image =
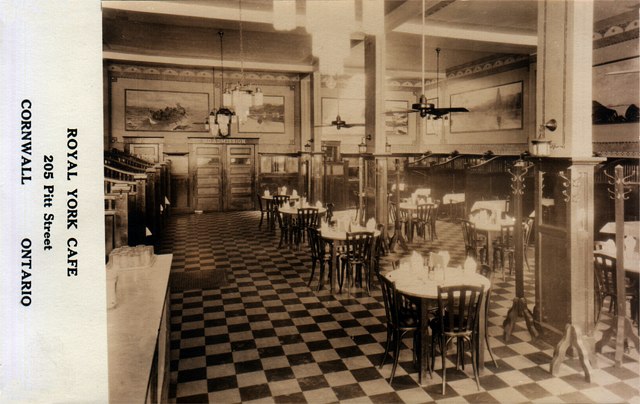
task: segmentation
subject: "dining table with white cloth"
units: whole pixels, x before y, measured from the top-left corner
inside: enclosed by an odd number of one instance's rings
[[[475,201],[471,208],[471,212],[475,211],[479,209],[487,209],[492,211],[494,215],[499,215],[507,210],[507,200],[483,200],[479,201]]]
[[[506,217],[502,218],[501,215],[497,217],[495,215],[485,218],[478,215],[474,216],[470,216],[470,221],[476,226],[476,233],[484,234],[487,238],[487,250],[489,259],[492,259],[493,255],[493,243],[500,235],[502,226],[511,226],[515,225],[515,218],[511,217]]]
[[[420,336],[421,342],[419,382],[422,385],[422,379],[428,370],[428,365],[427,361],[430,350],[430,344],[428,318],[428,310],[437,306],[438,286],[468,285],[475,286],[483,286],[486,295],[492,284],[489,279],[469,269],[447,267],[446,269],[435,270],[431,272],[421,265],[405,264],[401,263],[399,268],[385,274],[386,278],[395,283],[396,290],[408,296],[419,299],[420,305]],[[479,374],[484,368],[484,352],[485,312],[485,299],[483,298],[480,313],[478,335],[475,341],[478,358],[478,370]]]

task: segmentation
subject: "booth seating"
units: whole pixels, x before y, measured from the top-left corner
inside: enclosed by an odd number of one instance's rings
[[[107,256],[112,249],[123,246],[151,243],[157,247],[158,235],[163,228],[170,209],[170,178],[171,164],[169,160],[156,164],[151,163],[130,154],[115,149],[104,153],[104,187],[105,209],[105,243]]]

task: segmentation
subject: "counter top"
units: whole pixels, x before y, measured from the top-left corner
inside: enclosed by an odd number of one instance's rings
[[[144,403],[146,394],[167,291],[172,255],[157,255],[155,262],[148,268],[118,271],[117,290],[117,305],[107,311],[109,380],[109,394],[111,403],[128,402]]]

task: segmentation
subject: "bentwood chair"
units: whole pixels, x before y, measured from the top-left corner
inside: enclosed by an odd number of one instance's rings
[[[257,200],[259,208],[261,215],[259,225],[258,227],[261,228],[265,215],[267,218],[267,222],[269,225],[270,221],[270,213],[271,215],[270,201],[266,200],[265,199],[266,206],[263,206],[263,201],[261,196],[258,192],[257,196]]]
[[[429,234],[430,240],[433,240],[432,224],[431,223],[433,212],[433,204],[418,204],[416,212],[416,216],[411,219],[413,222],[413,227],[415,230],[417,235],[421,237],[425,240],[427,239],[427,231]]]
[[[348,290],[350,291],[350,285],[352,274],[353,274],[355,284],[360,279],[360,285],[364,287],[363,278],[363,272],[368,277],[370,274],[371,254],[374,234],[373,232],[362,231],[364,232],[348,232],[346,235],[345,252],[340,256],[341,262],[341,273],[339,285],[340,293],[346,277]]]
[[[311,251],[312,269],[308,284],[309,287],[313,279],[317,263],[319,263],[320,273],[319,271],[318,285],[317,289],[319,292],[322,288],[324,280],[324,271],[328,263],[329,286],[333,283],[331,281],[333,276],[332,269],[333,265],[332,260],[332,255],[329,249],[332,247],[325,242],[320,235],[319,230],[314,227],[307,227],[306,230],[308,239],[308,243]]]
[[[293,235],[291,227],[291,223],[288,217],[287,217],[277,209],[273,213],[276,219],[273,221],[277,221],[280,232],[280,237],[279,244],[278,248],[281,248],[285,245],[291,246]]]
[[[403,336],[412,331],[414,348],[413,355],[414,361],[419,365],[420,360],[428,360],[428,358],[419,358],[419,354],[420,350],[419,346],[420,342],[419,332],[420,328],[420,317],[418,311],[414,310],[402,304],[403,300],[403,295],[397,291],[393,282],[389,280],[378,272],[377,276],[381,287],[384,304],[387,323],[387,335],[385,351],[383,355],[381,363],[379,367],[383,367],[393,344],[393,365],[389,381],[390,386],[391,385],[397,368],[399,356],[399,351]]]
[[[498,266],[501,268],[503,276],[503,282],[506,278],[506,267],[508,261],[509,272],[511,276],[515,261],[515,248],[514,225],[502,225],[500,229],[500,234],[493,244],[493,266],[495,271]]]
[[[297,213],[297,219],[294,230],[295,244],[299,246],[301,242],[305,242],[306,228],[317,228],[319,224],[319,219],[318,208],[298,208]]]
[[[614,315],[617,315],[617,301],[618,297],[617,292],[617,259],[605,254],[596,252],[594,255],[594,269],[596,277],[596,292],[598,300],[597,302],[600,309],[596,314],[596,324],[599,320],[600,312],[607,297],[611,298],[609,309],[613,306]],[[624,299],[631,299],[631,311],[630,316],[634,321],[638,322],[638,315],[639,293],[637,285],[631,284],[625,280],[625,294]]]
[[[489,310],[491,294],[492,294],[493,278],[494,271],[489,265],[485,264],[481,264],[478,268],[477,272],[488,279],[489,279],[491,286],[485,293],[485,313],[484,311],[485,319],[485,325],[484,332],[486,345],[492,360],[497,369],[498,365],[494,357],[489,341],[488,326]]]
[[[277,221],[279,214],[279,209],[289,202],[290,198],[288,195],[273,195],[271,203],[271,212],[272,226],[274,226]]]
[[[484,294],[484,286],[454,285],[452,286],[438,286],[438,307],[435,318],[430,322],[434,343],[432,343],[432,367],[434,362],[436,341],[440,348],[442,361],[442,394],[445,395],[446,381],[446,356],[447,346],[452,340],[456,340],[457,349],[456,368],[460,365],[461,360],[464,367],[463,358],[466,341],[471,350],[472,364],[478,391],[480,388],[477,367],[477,354],[476,345],[478,336],[478,328],[480,309]]]
[[[488,261],[487,257],[488,251],[487,247],[483,240],[479,240],[476,230],[475,224],[467,220],[462,219],[460,222],[462,228],[466,257],[472,257],[482,263],[486,263]]]

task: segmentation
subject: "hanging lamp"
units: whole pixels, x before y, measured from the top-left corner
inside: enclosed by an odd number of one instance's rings
[[[239,23],[240,57],[241,72],[240,79],[232,91],[225,89],[223,100],[224,105],[229,107],[234,110],[240,122],[246,122],[249,115],[249,111],[250,107],[263,105],[263,93],[259,87],[253,88],[244,84],[244,46],[243,33],[242,10],[242,1],[239,0]]]
[[[228,137],[231,132],[231,124],[232,118],[235,114],[233,111],[226,107],[226,104],[224,100],[225,97],[223,93],[223,104],[221,108],[216,111],[215,116],[215,123],[218,128],[218,133],[220,137]],[[220,39],[220,53],[221,75],[221,88],[224,88],[224,75],[223,52],[223,40],[224,32],[219,30],[218,34]]]

